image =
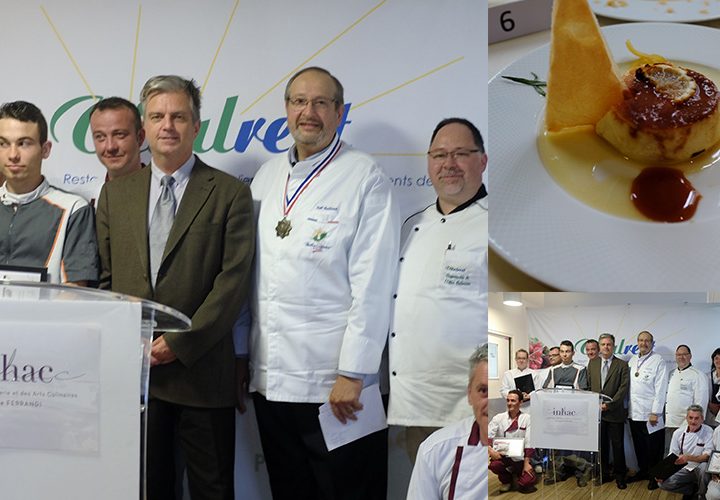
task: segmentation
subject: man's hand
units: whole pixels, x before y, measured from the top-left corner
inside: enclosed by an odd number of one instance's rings
[[[607,411],[607,407],[608,408],[606,403],[601,403],[601,411]]]
[[[657,425],[658,421],[658,416],[654,414],[650,414],[648,420],[651,426],[653,426]]]
[[[248,362],[248,358],[236,358],[235,363],[236,391],[236,408],[240,414],[244,414],[246,411],[246,398],[248,394],[249,375]]]
[[[353,420],[358,420],[354,413],[364,408],[359,401],[360,394],[362,390],[362,380],[338,375],[335,383],[329,397],[329,402],[334,415],[341,423],[345,424],[348,419]]]
[[[682,454],[676,459],[675,464],[679,465],[683,465],[688,463],[688,459],[686,455]]]
[[[530,394],[523,392],[523,402],[525,402],[530,400]]]
[[[177,359],[175,355],[169,347],[163,336],[160,336],[153,341],[151,349],[151,367],[169,363]]]
[[[535,476],[534,470],[532,464],[528,461],[530,460],[525,460],[525,462],[523,468],[523,472],[524,472],[532,476]]]
[[[492,447],[488,447],[488,453],[491,460],[500,460],[502,459],[502,455]]]

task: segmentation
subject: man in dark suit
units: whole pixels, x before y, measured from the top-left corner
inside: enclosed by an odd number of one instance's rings
[[[624,424],[626,416],[624,406],[624,401],[629,389],[629,371],[627,363],[613,355],[615,344],[614,336],[608,333],[604,333],[599,336],[600,356],[590,361],[588,368],[588,379],[590,390],[610,397],[612,401],[602,402],[601,407],[601,444],[602,482],[608,480],[609,452],[609,444],[612,443],[613,453],[614,475],[618,489],[626,489],[626,467],[624,447]]]
[[[156,332],[151,352],[150,396],[148,410],[148,498],[154,500],[175,499],[175,450],[178,445],[187,468],[190,493],[193,499],[233,500],[234,453],[235,356],[231,331],[247,292],[254,249],[254,229],[251,198],[248,187],[235,178],[210,167],[193,155],[192,147],[200,126],[200,93],[195,83],[176,76],[156,76],[147,81],[141,93],[145,129],[152,156],[150,167],[105,184],[99,197],[97,223],[101,261],[101,286],[119,292],[153,300],[179,310],[193,320],[189,332]]]

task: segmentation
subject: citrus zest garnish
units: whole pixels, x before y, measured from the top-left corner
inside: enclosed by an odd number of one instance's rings
[[[638,60],[634,62],[631,66],[632,69],[637,69],[637,68],[647,64],[650,65],[660,63],[665,63],[669,61],[661,55],[657,54],[650,54],[641,52],[634,48],[632,44],[629,39],[626,42],[626,46],[629,51],[634,55],[638,57]]]
[[[644,66],[640,69],[646,77],[654,86],[657,91],[672,99],[673,102],[681,102],[691,97],[695,94],[697,87],[695,80],[687,74],[683,68],[667,63],[661,63],[657,64]]]

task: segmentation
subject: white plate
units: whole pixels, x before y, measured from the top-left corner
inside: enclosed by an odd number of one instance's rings
[[[720,1],[716,0],[626,0],[622,1],[596,0],[590,0],[591,7],[596,14],[616,19],[631,21],[684,22],[700,22],[720,18]]]
[[[545,100],[530,87],[505,81],[500,75],[529,77],[532,71],[545,81],[548,67],[549,46],[544,46],[513,63],[490,80],[489,87],[489,186],[492,202],[489,230],[490,243],[499,254],[525,272],[557,288],[576,291],[697,291],[720,290],[720,168],[712,167],[688,177],[703,196],[695,216],[686,223],[667,224],[625,219],[609,215],[586,205],[569,194],[554,181],[541,162],[536,143],[539,125],[544,115]],[[663,23],[616,24],[602,30],[617,63],[632,60],[624,44],[629,37],[640,50],[661,54],[670,59],[705,65],[714,68],[720,67],[717,49],[720,45],[720,30],[700,26]]]

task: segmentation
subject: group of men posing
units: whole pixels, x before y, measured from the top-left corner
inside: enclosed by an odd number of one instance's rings
[[[120,97],[97,101],[89,115],[97,155],[108,171],[95,211],[82,197],[51,187],[40,171],[51,150],[46,122],[37,106],[20,100],[0,106],[0,159],[5,182],[0,189],[0,263],[46,269],[50,282],[94,286],[159,302],[185,313],[193,322],[189,332],[157,332],[152,345],[148,423],[147,498],[155,500],[176,498],[176,451],[185,463],[192,499],[234,499],[235,407],[244,412],[246,390],[251,390],[274,499],[385,499],[387,478],[387,431],[377,432],[328,453],[318,425],[318,406],[327,401],[340,422],[359,418],[361,390],[378,382],[383,349],[389,344],[389,423],[408,426],[410,458],[430,431],[459,420],[463,430],[439,437],[421,452],[424,466],[416,481],[424,486],[411,498],[440,498],[452,486],[456,498],[476,498],[483,485],[479,468],[470,461],[445,464],[441,442],[462,442],[466,449],[480,449],[478,395],[487,398],[487,356],[476,350],[485,336],[487,271],[487,199],[482,177],[487,161],[480,132],[468,119],[452,118],[441,121],[431,136],[427,169],[438,200],[402,225],[390,182],[372,158],[342,141],[336,132],[345,111],[342,84],[324,68],[301,69],[288,81],[284,96],[287,124],[295,145],[262,165],[249,188],[239,180],[209,166],[192,152],[200,127],[200,92],[194,81],[171,75],[151,77],[142,89],[140,108]],[[142,165],[140,152],[145,140],[151,154],[149,165]],[[471,377],[468,385],[467,360],[471,357]]]
[[[521,491],[533,491],[540,468],[533,467],[534,450],[527,446],[531,425],[528,409],[531,394],[516,389],[516,380],[531,375],[534,388],[566,388],[586,390],[602,394],[600,432],[601,471],[596,471],[596,484],[615,480],[618,489],[625,489],[629,482],[646,481],[648,490],[661,489],[684,494],[686,498],[695,498],[698,494],[710,499],[720,498],[720,477],[705,472],[711,452],[720,449],[720,426],[713,433],[720,403],[720,348],[712,353],[713,369],[709,375],[700,371],[691,364],[692,354],[688,345],[678,345],[675,351],[676,367],[669,369],[660,354],[654,351],[654,337],[649,331],[643,331],[637,335],[638,353],[626,361],[615,356],[615,337],[607,332],[586,342],[585,349],[589,361],[586,367],[573,362],[574,344],[568,340],[548,350],[550,366],[539,370],[528,369],[528,352],[522,348],[515,353],[516,368],[507,371],[503,377],[501,393],[506,400],[508,411],[495,416],[489,424],[490,456],[489,468],[499,476],[502,491],[508,491],[514,481]],[[587,453],[561,451],[544,479],[546,485],[567,477],[574,472],[579,486],[586,486],[593,469]],[[495,437],[524,437],[527,448],[524,458],[504,456],[491,447]],[[631,477],[627,475],[624,441],[626,420],[629,426],[639,471]],[[677,456],[675,464],[683,467],[665,479],[656,477],[655,468],[669,452]]]

